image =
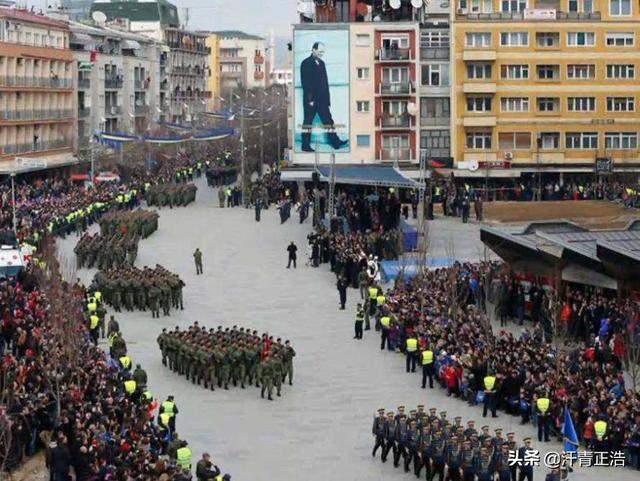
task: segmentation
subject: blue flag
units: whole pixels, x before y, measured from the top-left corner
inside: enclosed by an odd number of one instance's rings
[[[565,407],[565,419],[562,431],[563,435],[564,445],[564,452],[577,452],[579,444],[577,436],[571,416],[569,409]]]

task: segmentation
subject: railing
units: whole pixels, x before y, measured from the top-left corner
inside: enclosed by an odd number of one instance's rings
[[[57,109],[21,109],[19,110],[10,110],[0,111],[0,120],[9,121],[21,121],[44,120],[51,120],[71,118],[73,117],[73,110]]]
[[[90,79],[86,78],[81,78],[83,79],[78,79],[78,88],[81,89],[89,89],[91,85]]]
[[[397,160],[413,160],[413,154],[412,149],[408,148],[392,148],[390,149],[381,149],[379,152],[379,156],[380,160],[394,161]]]
[[[105,78],[105,88],[108,89],[117,89],[122,88],[123,84],[123,82],[122,78],[118,77],[116,78]]]
[[[59,139],[55,140],[17,144],[6,144],[2,146],[1,152],[6,155],[11,154],[20,154],[30,152],[35,152],[66,148],[71,148],[73,143],[71,139]]]
[[[420,117],[420,125],[423,126],[450,126],[450,117]]]
[[[427,47],[421,48],[420,55],[421,59],[424,60],[436,59],[439,60],[448,60],[450,54],[449,47]]]
[[[91,110],[89,107],[82,108],[82,107],[78,109],[78,118],[86,118],[90,116]]]
[[[0,76],[0,86],[32,87],[39,88],[71,88],[73,87],[71,79],[65,79],[45,77],[33,77],[11,76]]]
[[[523,12],[495,12],[491,13],[472,13],[462,14],[469,20],[475,21],[518,20],[525,20]],[[562,20],[569,20],[588,21],[601,20],[601,12],[567,12],[555,11],[555,18],[545,19],[545,21]]]
[[[384,115],[380,117],[380,126],[384,128],[409,128],[411,125],[411,120],[409,114],[403,115]]]
[[[435,158],[443,158],[450,157],[450,149],[446,148],[434,148],[430,149],[420,149],[420,160],[424,160],[428,161]]]
[[[116,106],[106,105],[105,108],[105,112],[106,116],[117,116],[121,114],[122,114],[122,107],[120,106]]]
[[[411,55],[411,50],[408,48],[392,48],[390,49],[380,49],[378,55],[380,61],[388,60],[397,61],[407,60],[412,60]]]
[[[381,83],[379,90],[381,94],[394,94],[392,95],[409,94],[413,92],[413,86],[411,82],[404,82],[402,83]]]

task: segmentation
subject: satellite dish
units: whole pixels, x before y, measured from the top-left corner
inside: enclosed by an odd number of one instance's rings
[[[413,8],[418,9],[422,7],[423,5],[423,0],[411,0],[411,6],[412,4]]]
[[[396,10],[400,8],[401,6],[401,0],[389,0],[389,5],[392,9]]]
[[[416,103],[412,102],[409,102],[407,106],[407,111],[410,115],[414,116],[417,114],[418,110]]]
[[[104,12],[100,11],[94,11],[92,14],[92,18],[95,23],[98,24],[102,24],[106,22],[107,18]]]

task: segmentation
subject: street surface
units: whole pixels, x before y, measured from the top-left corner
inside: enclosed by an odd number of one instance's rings
[[[177,433],[190,441],[195,463],[204,451],[211,453],[215,463],[239,481],[327,481],[380,481],[416,478],[371,457],[372,439],[371,432],[372,416],[380,406],[393,409],[402,404],[409,410],[420,404],[448,411],[449,418],[475,419],[477,428],[483,425],[480,408],[446,396],[443,389],[421,391],[419,374],[404,374],[404,357],[379,350],[379,333],[367,330],[363,341],[352,340],[357,291],[349,290],[347,311],[339,311],[335,279],[326,266],[315,269],[304,266],[305,239],[310,229],[309,221],[301,226],[295,216],[282,226],[274,208],[264,212],[261,224],[254,221],[253,210],[218,208],[217,193],[200,180],[196,203],[184,208],[162,209],[158,231],[140,244],[137,266],[161,264],[184,278],[185,311],[172,311],[171,316],[152,320],[150,312],[123,312],[117,316],[134,363],[141,363],[149,375],[151,392],[160,400],[173,393],[180,411],[177,420]],[[260,398],[259,388],[207,391],[162,366],[156,339],[162,328],[187,327],[196,321],[207,327],[238,325],[253,328],[290,340],[297,353],[294,363],[294,386],[283,386],[282,397],[270,402]],[[484,254],[476,225],[441,219],[432,223],[431,240],[434,256],[446,256],[446,245],[453,238],[456,257],[478,261]],[[603,469],[589,468],[573,474],[571,479],[600,480],[607,476],[617,481],[638,480],[637,473],[628,469]],[[519,418],[503,415],[485,422],[493,429],[499,427],[515,432],[518,440],[535,434],[532,426],[519,426]],[[298,269],[286,269],[286,246],[292,239],[300,247]],[[60,256],[74,266],[75,235],[59,242]],[[196,276],[192,253],[198,246],[204,255],[204,275]],[[95,271],[81,270],[76,274],[88,285]],[[546,469],[536,470],[535,479],[543,479]],[[550,442],[548,449],[559,450],[561,445]]]

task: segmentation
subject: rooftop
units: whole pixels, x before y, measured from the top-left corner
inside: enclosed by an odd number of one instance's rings
[[[221,31],[217,31],[203,32],[204,33],[216,34],[220,37],[227,38],[236,38],[244,40],[265,40],[264,38],[256,35],[250,34],[237,30],[225,30]]]
[[[62,29],[63,30],[68,30],[66,22],[53,19],[43,15],[30,12],[26,10],[10,8],[0,8],[0,18],[10,19],[23,22],[37,24],[49,27]]]
[[[101,11],[107,16],[107,20],[111,21],[117,18],[127,18],[133,22],[160,22],[162,26],[178,27],[179,23],[178,13],[176,7],[171,3],[166,0],[158,0],[149,2],[122,1],[108,2],[94,2],[91,6],[91,12],[97,11]]]

